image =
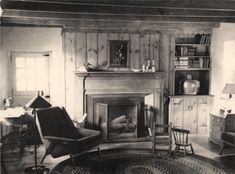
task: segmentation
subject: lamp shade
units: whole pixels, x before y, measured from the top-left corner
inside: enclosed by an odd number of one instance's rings
[[[235,84],[233,83],[226,83],[222,93],[229,94],[235,94]]]
[[[38,95],[39,96],[37,96],[28,102],[25,106],[28,108],[46,108],[51,106],[51,104],[47,102],[44,98]]]
[[[0,1],[0,18],[2,15],[3,11],[1,7],[1,0]]]

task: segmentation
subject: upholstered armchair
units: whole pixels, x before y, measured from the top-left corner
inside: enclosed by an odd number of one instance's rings
[[[233,114],[229,115],[227,115],[225,119],[225,130],[222,134],[221,137],[223,144],[222,142],[222,147],[220,153],[221,156],[222,154],[222,153],[226,145],[230,146],[235,147],[235,115]]]
[[[74,160],[74,156],[88,151],[96,147],[99,151],[102,158],[102,156],[98,146],[101,135],[100,131],[82,128],[76,128],[73,123],[71,119],[64,108],[56,107],[50,107],[52,108],[38,109],[37,112],[37,124],[41,138],[46,148],[46,152],[41,162],[42,163],[47,155],[51,155],[54,158],[60,157],[66,155],[70,155],[73,167],[75,168]]]

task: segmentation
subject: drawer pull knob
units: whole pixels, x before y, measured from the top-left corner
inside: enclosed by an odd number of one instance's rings
[[[173,103],[173,105],[180,105],[182,103],[178,102],[180,103]]]

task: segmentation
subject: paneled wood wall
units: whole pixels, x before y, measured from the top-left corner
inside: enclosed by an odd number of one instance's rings
[[[129,54],[130,68],[141,68],[144,63],[147,63],[147,59],[154,59],[157,65],[159,65],[159,54],[160,34],[159,32],[149,33],[126,33],[98,32],[65,32],[65,43],[66,49],[68,45],[70,45],[75,48],[75,68],[82,66],[86,61],[93,65],[93,67],[100,69],[107,69],[109,60],[109,40],[124,40],[129,41]]]
[[[65,59],[66,95],[66,108],[70,113],[74,113],[75,108],[73,108],[78,106],[74,102],[75,79],[74,72],[78,68],[84,65],[84,63],[89,62],[95,68],[104,70],[109,68],[109,40],[124,40],[129,41],[129,55],[130,69],[141,69],[143,64],[146,64],[148,59],[155,59],[156,68],[158,71],[162,71],[166,72],[165,88],[168,88],[168,75],[169,67],[170,45],[170,38],[173,36],[171,32],[167,33],[167,32],[162,33],[158,31],[144,32],[98,32],[66,30],[63,33],[63,38]],[[122,70],[121,68],[117,70]],[[75,115],[76,118],[76,112]]]

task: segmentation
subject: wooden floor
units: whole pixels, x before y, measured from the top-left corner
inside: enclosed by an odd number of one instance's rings
[[[196,154],[210,158],[220,162],[224,164],[229,167],[235,171],[235,149],[225,149],[224,153],[221,157],[219,154],[220,148],[218,145],[208,142],[208,137],[201,135],[191,135],[190,138],[193,144],[194,149]],[[26,148],[24,153],[20,155],[18,148],[10,149],[4,151],[4,155],[3,158],[7,173],[10,174],[24,174],[24,168],[25,168],[34,164],[34,153],[33,146],[29,148]],[[151,150],[151,144],[148,142],[139,142],[137,143],[119,143],[107,144],[103,144],[99,147],[103,150],[113,148],[130,148],[149,149],[150,152]],[[45,161],[44,163],[50,170],[54,167],[60,162],[68,158],[68,156],[63,157],[61,158],[53,159],[52,157],[48,156]],[[41,159],[44,154],[45,149],[44,148],[42,144],[38,149],[37,152],[38,161],[40,162]],[[1,174],[4,174],[4,171],[2,170]]]

